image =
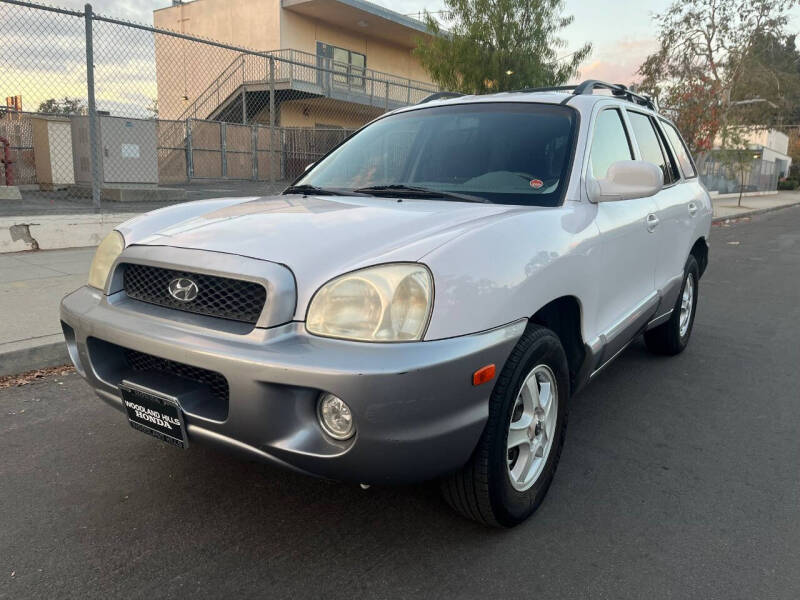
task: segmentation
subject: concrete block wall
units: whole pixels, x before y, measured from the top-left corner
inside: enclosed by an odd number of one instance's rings
[[[0,253],[95,246],[117,225],[135,216],[135,213],[115,213],[111,214],[88,214],[0,217]]]

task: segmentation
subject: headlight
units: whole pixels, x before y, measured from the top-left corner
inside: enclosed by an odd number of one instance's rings
[[[111,268],[114,262],[124,249],[125,244],[123,236],[118,231],[112,231],[109,235],[105,237],[98,247],[90,267],[88,282],[90,286],[103,290],[105,289],[107,279]]]
[[[317,335],[363,341],[382,342],[412,341],[421,339],[427,326],[431,310],[433,291],[432,278],[427,268],[419,264],[391,264],[367,268],[344,275],[325,284],[315,295],[308,310],[306,327],[309,332]]]

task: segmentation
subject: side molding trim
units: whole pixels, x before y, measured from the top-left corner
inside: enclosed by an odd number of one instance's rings
[[[674,309],[671,309],[666,312],[652,319],[647,325],[646,330],[649,330],[667,321],[670,317],[674,311]]]

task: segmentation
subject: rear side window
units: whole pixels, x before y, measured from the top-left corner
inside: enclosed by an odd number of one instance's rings
[[[669,122],[661,121],[662,129],[665,133],[668,139],[674,154],[675,155],[686,178],[691,178],[697,175],[695,167],[690,154],[682,139],[678,133],[677,129]]]
[[[679,179],[677,168],[672,162],[669,154],[663,146],[659,136],[650,117],[641,113],[628,111],[633,133],[638,143],[642,160],[650,162],[658,166],[662,170],[665,186],[673,183]]]
[[[632,151],[620,112],[615,109],[607,109],[599,113],[596,120],[590,160],[593,176],[597,178],[605,178],[609,168],[614,162],[633,159]]]

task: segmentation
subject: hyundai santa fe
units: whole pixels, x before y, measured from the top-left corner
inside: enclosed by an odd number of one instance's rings
[[[692,332],[701,276],[707,266],[712,204],[675,124],[662,116],[650,100],[618,85],[589,81],[576,86],[474,96],[444,94],[385,115],[368,124],[314,164],[279,196],[205,199],[158,209],[121,224],[100,244],[90,270],[88,284],[62,299],[61,320],[71,360],[101,399],[122,413],[120,422],[180,448],[209,444],[308,474],[368,485],[440,480],[445,499],[462,515],[494,526],[512,526],[526,519],[541,503],[554,476],[564,442],[570,398],[640,335],[655,353],[673,356],[686,348]]]

